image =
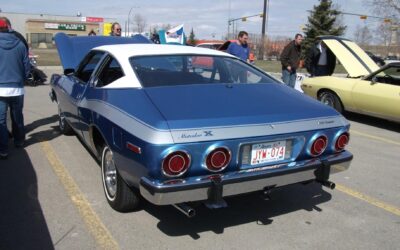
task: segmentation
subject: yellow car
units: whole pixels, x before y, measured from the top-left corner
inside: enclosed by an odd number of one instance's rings
[[[301,87],[304,93],[334,108],[339,112],[348,111],[364,114],[389,120],[400,122],[400,63],[391,63],[380,68],[358,45],[349,40],[332,36],[320,37],[323,41],[334,54],[346,70],[348,74],[346,78],[342,77],[326,76],[305,78],[302,83]]]

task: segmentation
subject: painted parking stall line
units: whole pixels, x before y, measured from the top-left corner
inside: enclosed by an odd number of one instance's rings
[[[357,191],[339,184],[336,184],[336,190],[338,190],[344,193],[353,197],[364,201],[372,205],[382,209],[395,215],[400,216],[400,208],[397,207],[381,201]]]
[[[72,202],[78,210],[85,223],[88,230],[92,235],[95,239],[99,247],[103,249],[120,249],[118,244],[104,225],[98,216],[94,211],[87,200],[82,193],[77,185],[64,166],[52,147],[49,142],[45,141],[40,143],[41,147],[45,154],[53,170],[61,182]]]
[[[366,133],[360,132],[356,130],[351,129],[349,133],[357,135],[372,139],[384,142],[395,145],[400,146],[400,142],[391,140],[389,139],[378,136],[371,135]]]

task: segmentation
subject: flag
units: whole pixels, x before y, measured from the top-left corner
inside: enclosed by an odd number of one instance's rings
[[[168,30],[169,31],[161,30],[159,31],[160,41],[160,43],[165,44],[185,44],[185,38],[184,29],[184,25],[182,24],[173,28]]]

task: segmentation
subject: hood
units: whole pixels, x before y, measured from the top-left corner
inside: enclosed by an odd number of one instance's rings
[[[191,85],[184,85],[169,87],[161,87],[145,88],[144,90],[166,120],[171,130],[179,130],[200,128],[221,127],[227,127],[260,124],[282,123],[289,122],[296,120],[307,120],[325,117],[340,116],[334,109],[330,108],[311,98],[301,94],[297,91],[280,84],[274,83],[269,84],[237,84],[233,85],[217,84]]]
[[[0,47],[3,49],[8,50],[13,48],[17,46],[17,45],[20,41],[15,35],[11,33],[1,32],[0,33]]]
[[[67,69],[76,69],[79,64],[86,54],[92,49],[96,47],[104,45],[121,44],[150,43],[153,43],[148,39],[141,35],[136,35],[132,37],[126,37],[104,36],[85,36],[71,37],[63,33],[57,33],[55,37],[55,41],[62,65],[64,70]]]
[[[350,77],[358,77],[367,75],[379,69],[379,66],[368,56],[364,50],[360,48],[357,44],[349,40],[343,38],[332,36],[323,36],[320,37],[329,48],[334,54],[343,66],[347,72]]]

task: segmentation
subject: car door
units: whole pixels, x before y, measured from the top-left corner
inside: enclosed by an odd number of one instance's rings
[[[83,103],[88,103],[94,100],[98,100],[104,102],[108,102],[108,94],[107,94],[110,89],[106,87],[108,85],[125,76],[121,66],[115,58],[109,54],[106,54],[103,58],[99,64],[96,68],[94,73],[89,82],[89,84],[84,94],[85,102]],[[78,111],[80,119],[80,125],[79,125],[82,129],[83,137],[87,140],[90,138],[89,127],[93,122],[92,117],[92,109],[88,109],[83,105],[78,105]]]
[[[73,75],[68,76],[69,80],[73,85],[67,90],[68,101],[65,107],[64,111],[69,120],[71,125],[78,133],[88,128],[80,126],[82,125],[80,115],[81,117],[80,110],[81,100],[83,99],[90,80],[96,68],[99,64],[101,60],[105,53],[102,51],[91,51],[82,61],[77,70]]]
[[[397,72],[389,68],[379,73],[364,80],[359,80],[353,89],[352,96],[356,107],[363,113],[379,117],[398,120],[400,117],[400,76],[393,75],[389,76],[390,72]]]

